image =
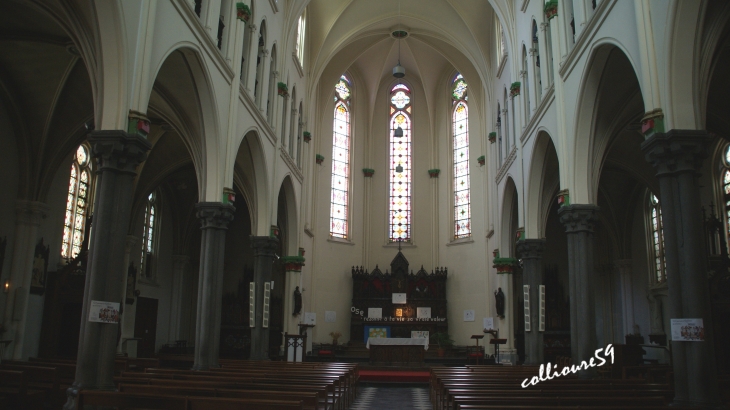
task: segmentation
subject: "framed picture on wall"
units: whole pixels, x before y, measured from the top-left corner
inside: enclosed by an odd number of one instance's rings
[[[45,245],[42,237],[35,247],[32,269],[32,276],[30,289],[30,293],[41,295],[45,292],[46,278],[50,247]]]

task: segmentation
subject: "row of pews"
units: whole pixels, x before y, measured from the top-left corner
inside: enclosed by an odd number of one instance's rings
[[[113,378],[118,391],[81,390],[78,399],[78,410],[88,406],[99,406],[120,409],[135,408],[177,410],[280,409],[345,410],[357,395],[358,370],[356,364],[331,363],[296,363],[261,361],[222,361],[220,368],[200,371],[160,368],[156,359],[145,361],[120,359],[116,364],[117,375]],[[29,361],[3,361],[0,365],[0,410],[61,408],[66,399],[66,390],[73,382],[76,370],[74,361],[35,360]]]
[[[66,389],[71,386],[75,378],[76,370],[75,361],[59,359],[46,359],[30,358],[30,361],[4,360],[0,363],[0,410],[23,409],[61,408],[66,400]],[[159,362],[155,359],[117,358],[115,362],[115,371],[119,374],[126,371],[142,370],[146,367],[156,366]]]
[[[432,368],[430,382],[430,396],[434,410],[459,410],[520,409],[532,410],[557,409],[613,410],[666,409],[674,397],[673,391],[667,383],[650,383],[644,380],[600,379],[580,379],[573,375],[563,376],[522,388],[523,381],[539,375],[539,366],[478,366]],[[686,407],[672,407],[672,409],[689,409]]]

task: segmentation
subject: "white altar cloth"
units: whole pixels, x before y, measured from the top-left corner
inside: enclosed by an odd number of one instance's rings
[[[424,350],[428,350],[429,344],[428,339],[424,338],[377,338],[369,337],[366,346],[369,349],[371,345],[420,345],[424,346]]]

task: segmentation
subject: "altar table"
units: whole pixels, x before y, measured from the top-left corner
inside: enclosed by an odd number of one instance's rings
[[[370,363],[375,363],[391,365],[403,365],[422,364],[424,361],[424,352],[429,348],[429,341],[425,338],[369,338],[366,346],[370,351]]]

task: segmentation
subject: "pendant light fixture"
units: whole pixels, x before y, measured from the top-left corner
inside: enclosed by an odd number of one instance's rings
[[[399,163],[396,167],[396,172],[398,173],[402,173],[404,169],[403,170],[403,166]]]
[[[393,76],[396,78],[403,78],[405,75],[405,68],[401,66],[400,61],[400,39],[406,36],[406,32],[399,29],[399,30],[393,33],[398,40],[398,61],[397,65],[393,69]],[[398,22],[400,27],[400,0],[398,6]]]

